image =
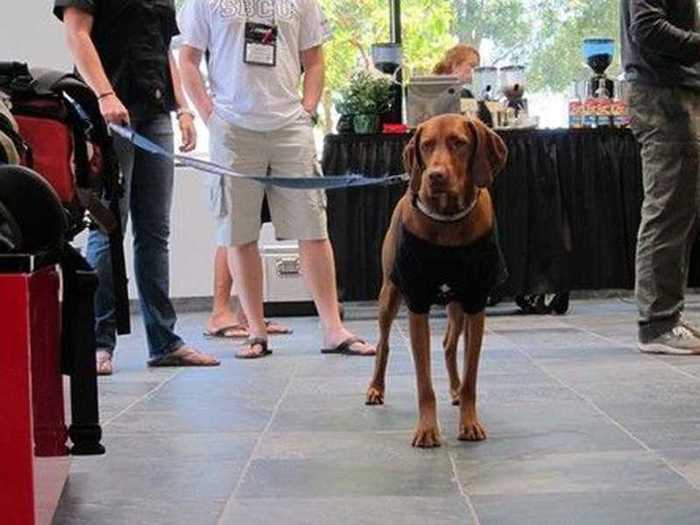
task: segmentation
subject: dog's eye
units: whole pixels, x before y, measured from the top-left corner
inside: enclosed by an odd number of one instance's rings
[[[463,139],[458,137],[454,137],[450,139],[449,138],[448,144],[451,149],[455,150],[460,149],[466,146],[467,142]]]
[[[434,150],[436,143],[434,140],[427,140],[427,141],[422,142],[420,147],[422,151],[426,152],[430,152]]]

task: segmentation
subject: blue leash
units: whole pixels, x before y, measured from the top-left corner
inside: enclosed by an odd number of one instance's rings
[[[385,186],[407,181],[409,177],[405,174],[375,178],[371,178],[355,174],[351,174],[334,177],[302,177],[296,178],[286,177],[248,176],[240,174],[222,165],[184,155],[173,154],[138,133],[129,127],[110,123],[108,127],[110,131],[131,143],[136,147],[152,154],[164,157],[174,161],[179,165],[214,174],[242,180],[252,180],[262,184],[271,185],[290,189],[307,190],[311,189],[330,190],[354,187]],[[81,106],[65,92],[64,96],[74,108],[86,125],[90,126],[90,118]]]

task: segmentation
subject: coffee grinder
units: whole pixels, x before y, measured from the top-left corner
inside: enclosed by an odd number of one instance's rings
[[[402,49],[400,44],[394,43],[374,43],[371,48],[372,61],[375,68],[383,73],[392,77],[391,92],[391,109],[382,119],[383,123],[392,124],[401,124],[403,121],[403,92],[401,71],[402,61]]]
[[[520,65],[504,66],[500,70],[500,82],[501,90],[506,100],[506,107],[513,110],[515,117],[518,118],[521,113],[527,113],[527,102],[524,97],[525,89],[525,67]]]
[[[608,38],[588,38],[583,40],[583,54],[587,64],[594,73],[594,76],[589,80],[588,89],[588,94],[589,98],[614,98],[614,82],[605,75],[605,72],[612,62],[613,56],[615,49],[615,40]]]
[[[492,109],[488,106],[493,106],[496,100],[497,87],[498,81],[498,68],[491,66],[480,66],[473,69],[473,81],[474,95],[477,99],[478,109],[477,114],[480,120],[489,127],[494,127],[494,121]]]

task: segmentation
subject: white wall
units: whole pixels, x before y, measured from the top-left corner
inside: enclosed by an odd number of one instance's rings
[[[212,295],[213,259],[215,248],[215,227],[208,210],[205,183],[207,176],[190,169],[178,168],[176,172],[175,189],[171,219],[171,254],[170,259],[171,273],[171,296],[176,297],[205,297]],[[130,296],[136,297],[132,268],[132,255],[131,251],[132,239],[129,230],[125,246],[127,250],[127,265],[130,275]]]
[[[65,48],[61,24],[52,14],[53,1],[49,0],[3,0],[2,9],[3,13],[0,28],[0,60],[7,61],[13,60],[29,62],[38,67],[50,67],[58,69],[71,68],[70,58]]]
[[[206,206],[204,179],[185,170],[178,169],[176,176],[176,187],[172,213],[171,264],[171,292],[173,297],[190,297],[211,296],[212,266],[214,248],[214,228]],[[3,14],[0,26],[0,61],[28,61],[31,66],[70,70],[72,62],[65,46],[61,24],[52,14],[52,0],[2,0]],[[127,248],[128,268],[131,269],[131,241],[130,236],[126,244]],[[135,282],[131,278],[130,295],[135,298]]]

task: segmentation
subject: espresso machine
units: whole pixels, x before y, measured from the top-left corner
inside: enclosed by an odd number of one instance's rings
[[[584,39],[582,49],[584,57],[588,66],[594,73],[588,84],[587,94],[589,98],[607,98],[611,99],[615,98],[615,90],[613,80],[607,77],[605,73],[612,62],[615,49],[615,40],[608,38],[588,38]]]

